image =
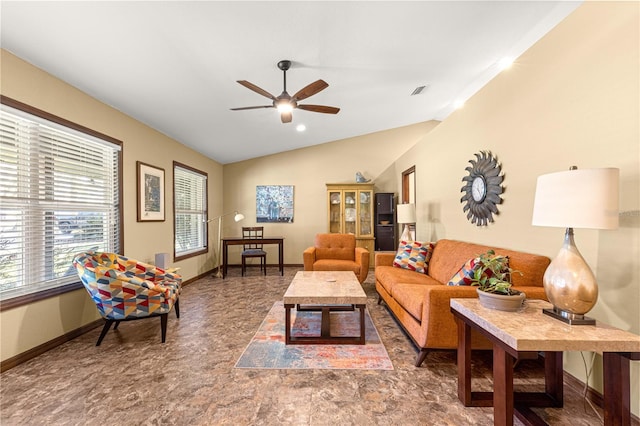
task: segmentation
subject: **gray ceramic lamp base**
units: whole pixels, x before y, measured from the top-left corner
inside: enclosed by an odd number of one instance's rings
[[[597,320],[580,314],[576,314],[559,309],[554,307],[550,309],[543,309],[543,313],[556,319],[564,322],[571,325],[595,325]]]

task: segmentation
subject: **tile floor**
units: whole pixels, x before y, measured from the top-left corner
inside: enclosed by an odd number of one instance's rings
[[[2,425],[273,425],[492,425],[492,408],[464,408],[457,398],[455,353],[446,351],[432,352],[420,369],[413,366],[416,350],[383,305],[377,305],[372,271],[364,285],[368,298],[368,309],[393,362],[394,371],[310,370],[255,370],[235,369],[234,365],[274,302],[280,299],[298,268],[286,268],[284,277],[278,276],[276,268],[269,268],[266,278],[250,267],[248,276],[240,277],[240,270],[232,268],[226,280],[206,278],[185,286],[181,298],[181,319],[170,316],[166,343],[161,345],[159,319],[122,323],[117,331],[110,331],[100,347],[94,347],[100,329],[94,330],[0,375],[0,421]],[[565,386],[565,409],[536,409],[550,425],[597,425],[601,422],[581,398],[580,392]],[[516,387],[538,390],[543,386],[540,365],[534,361],[524,361],[516,367]],[[490,391],[490,355],[480,352],[473,366],[475,375],[483,377],[473,382],[476,388]]]

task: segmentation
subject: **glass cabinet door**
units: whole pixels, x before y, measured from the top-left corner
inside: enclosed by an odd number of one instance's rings
[[[329,233],[341,233],[342,231],[341,223],[342,205],[342,195],[341,191],[330,191],[329,194]]]
[[[359,214],[359,221],[358,225],[359,231],[359,236],[373,236],[372,215],[372,211],[373,195],[372,191],[366,190],[358,191]]]
[[[357,195],[357,191],[344,191],[344,233],[352,234],[356,234],[357,230],[356,228],[357,210],[356,205]]]

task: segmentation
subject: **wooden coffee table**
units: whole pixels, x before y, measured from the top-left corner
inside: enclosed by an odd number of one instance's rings
[[[352,344],[365,345],[365,313],[367,297],[355,274],[347,271],[298,271],[284,295],[285,319],[285,344]],[[313,305],[322,312],[321,327],[321,332],[319,336],[291,336],[291,309],[297,305]],[[359,309],[360,319],[360,336],[331,336],[330,323],[330,315],[332,311],[344,310],[344,305],[351,305]]]

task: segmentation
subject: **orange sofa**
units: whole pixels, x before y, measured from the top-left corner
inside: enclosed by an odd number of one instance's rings
[[[528,299],[546,299],[542,281],[544,273],[551,260],[548,257],[453,240],[439,240],[435,245],[426,274],[392,266],[396,253],[378,252],[375,257],[375,267],[376,289],[379,296],[378,303],[384,300],[389,309],[411,338],[420,351],[414,364],[419,367],[431,349],[457,349],[457,327],[450,309],[450,298],[477,298],[476,286],[447,286],[449,281],[465,262],[492,248],[497,254],[509,256],[509,266],[523,274],[514,273],[512,279],[514,288],[525,292]],[[472,349],[491,349],[491,343],[479,334],[473,334],[472,339]]]
[[[369,251],[361,247],[356,247],[356,239],[354,234],[321,233],[315,236],[314,246],[307,248],[303,253],[304,271],[353,271],[362,285],[368,275],[369,265]]]

